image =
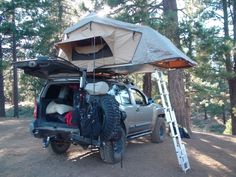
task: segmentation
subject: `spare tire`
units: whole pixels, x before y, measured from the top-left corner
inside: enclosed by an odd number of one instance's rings
[[[102,140],[108,141],[112,139],[118,139],[121,137],[118,137],[120,133],[120,128],[121,114],[119,108],[119,104],[114,97],[114,96],[109,95],[105,95],[100,98],[100,103],[101,113],[100,111],[101,117],[102,127],[101,132],[101,136]]]

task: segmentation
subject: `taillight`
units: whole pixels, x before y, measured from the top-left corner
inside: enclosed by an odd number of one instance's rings
[[[38,107],[37,102],[35,98],[34,107],[34,118],[37,119],[37,117]]]

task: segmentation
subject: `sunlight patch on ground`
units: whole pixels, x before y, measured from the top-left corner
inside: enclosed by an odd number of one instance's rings
[[[150,143],[150,140],[144,137],[139,137],[141,138],[135,139],[130,141],[130,143],[137,144],[141,144]]]
[[[89,156],[93,154],[99,152],[97,151],[83,150],[78,151],[70,152],[68,155],[67,160],[70,160],[74,162],[78,160],[76,159],[80,160]]]
[[[15,135],[13,133],[3,136],[0,137],[0,141],[3,142],[3,141],[13,137]]]
[[[211,142],[205,139],[200,138],[200,140],[206,143],[210,143]]]
[[[15,124],[19,123],[20,120],[9,120],[4,119],[0,120],[0,125],[17,125]]]
[[[213,147],[217,149],[222,150],[222,148],[218,146],[214,145],[210,145]]]
[[[7,152],[3,149],[0,149],[0,157],[4,156],[6,153]]]
[[[236,145],[236,136],[234,135],[222,135],[210,133],[204,132],[200,132],[194,131],[194,133],[199,134],[205,135],[209,135],[215,138],[219,138],[219,139],[233,143],[235,143]]]
[[[0,149],[0,157],[6,156],[10,157],[11,156],[15,156],[13,157],[18,156],[22,156],[26,154],[27,154],[28,150],[28,148],[18,148],[13,147],[9,148],[6,148]]]
[[[205,166],[206,166],[214,170],[222,173],[223,172],[227,172],[231,173],[233,171],[226,166],[220,162],[205,154],[204,154],[196,149],[194,148],[193,148],[189,151],[193,154],[192,157],[197,161]]]

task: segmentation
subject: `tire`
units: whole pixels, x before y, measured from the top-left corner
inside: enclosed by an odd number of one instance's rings
[[[159,117],[158,117],[154,126],[154,128],[151,135],[151,139],[153,143],[160,143],[164,141],[166,136],[166,127],[165,120],[163,118]]]
[[[48,148],[46,149],[50,152],[48,153],[55,154],[60,154],[58,155],[66,153],[69,148],[71,144],[71,143],[60,141],[52,140],[49,144]]]
[[[124,155],[126,147],[126,134],[124,130],[125,129],[121,129],[121,136],[119,140],[115,141],[107,141],[103,142],[103,143],[100,148],[100,156],[103,161],[103,162],[111,164],[119,163]]]
[[[100,102],[102,121],[101,135],[101,139],[105,141],[108,141],[115,138],[119,132],[120,128],[121,114],[119,108],[119,104],[112,95],[105,95],[100,98]]]

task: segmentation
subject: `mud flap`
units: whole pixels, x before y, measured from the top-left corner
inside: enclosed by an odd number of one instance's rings
[[[43,140],[42,145],[44,149],[48,147],[50,142],[50,137],[45,137],[47,138],[43,138]]]

